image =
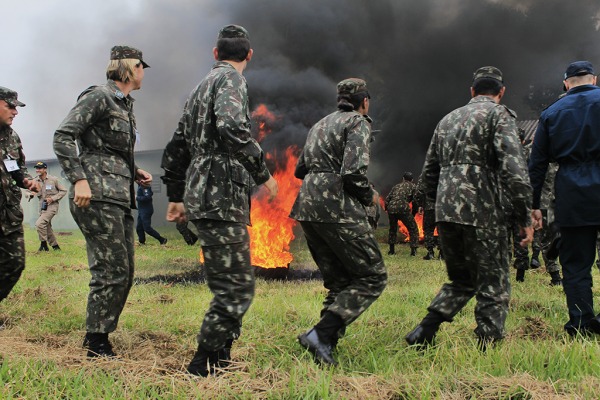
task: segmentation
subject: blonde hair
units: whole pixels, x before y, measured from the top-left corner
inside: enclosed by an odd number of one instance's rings
[[[136,59],[119,59],[117,60],[110,60],[108,65],[106,69],[106,75],[107,79],[111,79],[115,81],[126,83],[135,78],[136,74],[135,69],[141,62],[140,60]]]

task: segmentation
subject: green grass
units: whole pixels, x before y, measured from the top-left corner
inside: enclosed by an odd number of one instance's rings
[[[85,328],[85,310],[89,279],[84,240],[78,231],[59,236],[62,252],[37,253],[37,238],[34,230],[26,230],[27,267],[13,293],[0,306],[0,318],[6,322],[0,333],[0,398],[51,399],[146,399],[231,398],[254,399],[519,399],[600,398],[600,347],[597,338],[570,339],[561,329],[567,315],[563,289],[549,286],[549,276],[543,272],[528,272],[524,283],[513,283],[511,310],[507,322],[508,335],[505,340],[485,353],[477,352],[474,334],[473,300],[450,324],[444,324],[438,336],[437,345],[423,352],[407,347],[403,338],[426,313],[426,307],[446,279],[443,262],[422,260],[423,248],[418,257],[409,257],[409,247],[400,245],[397,256],[385,256],[389,277],[388,286],[379,300],[349,327],[338,348],[336,369],[319,367],[297,343],[296,336],[316,323],[325,292],[320,281],[296,282],[258,281],[255,300],[245,318],[242,335],[233,348],[234,368],[218,376],[204,379],[190,377],[183,372],[196,348],[195,337],[211,296],[205,284],[136,284],[132,290],[117,330],[111,338],[122,361],[88,361],[81,346]],[[136,278],[191,272],[197,267],[198,248],[187,246],[176,230],[162,232],[170,239],[165,247],[153,242],[136,250]],[[303,239],[299,238],[292,243],[293,261],[290,268],[315,268]],[[377,234],[384,251],[385,229],[380,228]],[[598,283],[598,270],[593,271]]]

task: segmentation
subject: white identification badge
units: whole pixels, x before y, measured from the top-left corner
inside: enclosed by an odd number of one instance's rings
[[[50,184],[47,184],[45,188],[47,190],[52,190],[53,188],[54,187]]]
[[[139,144],[141,141],[141,136],[138,130],[136,128],[135,133],[135,140],[136,144]]]
[[[17,163],[17,160],[5,159],[4,162],[6,168],[8,172],[10,172],[15,171],[19,169],[19,167]]]

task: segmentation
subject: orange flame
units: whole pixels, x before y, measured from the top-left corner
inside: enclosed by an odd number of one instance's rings
[[[277,180],[279,187],[278,195],[270,203],[267,194],[261,190],[252,198],[250,219],[252,225],[248,229],[250,237],[251,265],[266,268],[287,267],[293,259],[293,255],[289,251],[289,246],[294,237],[293,229],[297,222],[288,216],[299,191],[302,181],[294,177],[298,149],[294,146],[290,146],[284,151],[284,161],[276,161],[273,176]],[[274,122],[277,118],[262,104],[252,113],[252,117],[258,120],[259,134],[258,142],[271,132],[269,124]],[[276,152],[265,154],[268,160],[279,160]],[[205,262],[201,251],[200,252],[200,263]]]
[[[301,181],[294,177],[295,168],[298,157],[293,154],[298,151],[294,145],[285,150],[285,161],[277,164],[274,176],[279,186],[278,196],[270,202],[265,194],[254,197],[252,202],[251,217],[252,225],[249,229],[251,244],[251,257],[252,265],[268,268],[285,267],[294,259],[289,250],[289,246],[294,237],[293,229],[297,222],[288,217],[301,185]],[[275,154],[267,154],[267,158],[275,158]]]
[[[419,213],[415,213],[414,217],[419,233],[419,241],[424,241],[423,217],[423,214]],[[405,237],[405,242],[409,242],[409,231],[401,221],[398,221],[399,230]],[[437,226],[434,231],[434,236],[438,236]],[[412,210],[412,203],[410,203]]]
[[[260,104],[251,114],[251,118],[256,121],[258,128],[258,132],[256,140],[260,143],[272,131],[270,127],[277,118],[276,118],[275,114],[268,110],[265,104]]]

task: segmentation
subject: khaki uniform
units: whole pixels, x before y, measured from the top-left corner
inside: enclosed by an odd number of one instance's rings
[[[67,190],[61,183],[58,178],[47,174],[45,179],[43,180],[38,176],[35,180],[40,184],[40,193],[37,195],[39,199],[39,209],[40,215],[35,224],[40,242],[47,241],[50,246],[54,246],[59,245],[53,231],[51,222],[53,217],[59,212],[59,200],[66,196]],[[52,202],[48,204],[46,210],[42,210],[42,203],[48,197],[52,198]]]

